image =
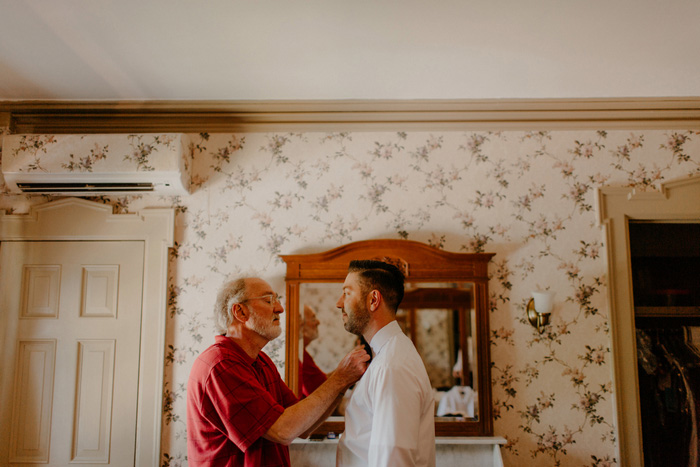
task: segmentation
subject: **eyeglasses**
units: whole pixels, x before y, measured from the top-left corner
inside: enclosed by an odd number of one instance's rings
[[[281,299],[283,298],[279,295],[275,293],[269,293],[271,294],[266,294],[258,297],[254,297],[248,298],[240,302],[240,303],[244,303],[248,301],[253,300],[261,299],[268,303],[270,305],[281,304]]]

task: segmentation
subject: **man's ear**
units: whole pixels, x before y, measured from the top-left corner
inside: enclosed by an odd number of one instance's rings
[[[244,323],[248,320],[249,314],[248,310],[240,303],[232,304],[231,312],[233,319],[240,322]]]
[[[368,297],[368,303],[367,305],[370,312],[374,312],[378,309],[382,299],[381,293],[376,289],[369,292]]]

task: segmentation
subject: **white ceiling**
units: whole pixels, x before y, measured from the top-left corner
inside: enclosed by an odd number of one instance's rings
[[[700,0],[205,0],[0,0],[0,100],[277,100],[554,98],[700,96]]]

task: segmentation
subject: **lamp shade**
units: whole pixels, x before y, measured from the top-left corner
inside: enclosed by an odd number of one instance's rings
[[[535,310],[539,313],[551,313],[553,307],[553,303],[554,293],[547,291],[533,291],[532,296],[534,300]]]

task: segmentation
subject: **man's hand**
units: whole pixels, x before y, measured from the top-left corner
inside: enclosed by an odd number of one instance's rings
[[[358,381],[367,369],[370,357],[363,347],[359,346],[348,353],[341,361],[333,372],[333,377],[337,377],[347,387]]]
[[[359,380],[366,370],[370,357],[362,346],[354,349],[343,358],[338,366],[324,383],[307,397],[293,405],[286,408],[284,412],[264,435],[265,438],[281,444],[288,445],[297,437],[301,436],[306,437],[330,414],[340,401],[345,390],[352,384]]]

